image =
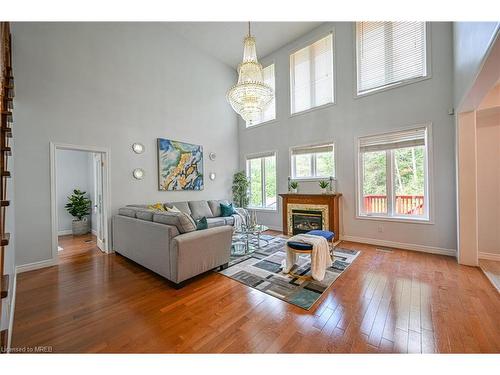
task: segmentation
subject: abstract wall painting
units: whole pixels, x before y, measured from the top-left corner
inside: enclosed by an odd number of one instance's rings
[[[158,146],[159,190],[164,191],[197,190],[202,190],[204,185],[203,178],[203,146],[165,139],[159,138],[157,139]]]

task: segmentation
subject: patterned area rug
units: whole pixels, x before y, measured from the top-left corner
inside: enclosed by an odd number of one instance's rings
[[[282,262],[286,256],[286,239],[265,235],[261,235],[260,249],[248,255],[232,256],[228,268],[219,272],[224,275],[251,287],[304,309],[309,310],[314,304],[339,276],[343,273],[361,252],[337,247],[334,252],[334,260],[326,272],[325,278],[320,282],[313,280],[305,280],[282,273]],[[300,255],[292,271],[299,275],[310,275],[310,255]],[[257,240],[251,240],[251,246],[257,246]],[[241,240],[240,238],[233,238],[233,244]]]

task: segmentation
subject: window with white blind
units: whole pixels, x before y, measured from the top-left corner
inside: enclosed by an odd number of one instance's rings
[[[334,145],[330,143],[331,144],[324,144],[311,146],[295,147],[291,149],[291,159],[292,179],[317,179],[334,177],[335,175]]]
[[[429,158],[428,135],[428,126],[423,126],[408,130],[367,137],[359,138],[359,186],[358,215],[364,217],[384,217],[398,219],[429,220],[429,199],[428,162]]]
[[[275,87],[275,65],[271,64],[263,69],[263,79],[264,83],[268,84],[273,90],[273,99],[266,108],[261,115],[261,119],[254,122],[250,126],[247,122],[246,126],[249,127],[264,123],[276,119],[276,107],[275,100],[276,96]]]
[[[250,194],[249,207],[254,208],[259,208],[273,210],[277,210],[277,193],[276,154],[274,153],[267,153],[256,156],[247,157],[246,167],[247,173],[250,183]]]
[[[325,37],[306,47],[290,55],[290,74],[291,96],[291,113],[293,114],[330,103],[334,102],[333,60],[333,37],[331,33]]]
[[[385,88],[410,82],[427,76],[426,45],[426,22],[356,22],[357,84],[357,94],[361,95]]]

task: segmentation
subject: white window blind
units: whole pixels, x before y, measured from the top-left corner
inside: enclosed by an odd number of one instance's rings
[[[409,147],[424,146],[426,137],[426,128],[420,128],[394,133],[390,133],[382,135],[360,138],[359,142],[360,152],[367,152],[384,151],[394,149]]]
[[[382,88],[425,76],[427,75],[426,60],[426,22],[356,22],[357,75],[357,87],[358,95]]]
[[[250,125],[247,122],[247,127],[257,125],[269,121],[276,119],[276,109],[275,100],[276,96],[275,87],[275,67],[273,63],[263,69],[263,79],[264,83],[268,84],[273,90],[273,98],[267,107],[262,113],[260,121],[257,121]]]
[[[290,55],[291,95],[291,112],[296,113],[329,103],[333,103],[334,99],[333,94],[333,38],[331,33],[329,35],[306,47]]]

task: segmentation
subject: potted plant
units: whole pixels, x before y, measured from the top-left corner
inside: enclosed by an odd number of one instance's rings
[[[298,191],[298,183],[299,182],[294,181],[290,182],[290,191],[293,193],[297,193]]]
[[[72,195],[68,197],[68,202],[65,207],[69,214],[73,216],[74,218],[72,222],[72,235],[80,235],[88,233],[90,230],[90,222],[88,219],[87,215],[89,215],[91,210],[91,200],[85,196],[87,192],[83,192],[75,188]]]
[[[319,180],[319,185],[322,190],[322,193],[325,194],[327,193],[327,189],[329,185],[329,182],[325,180],[321,180],[320,182]]]
[[[237,207],[246,208],[249,203],[249,192],[250,182],[246,175],[245,171],[239,171],[234,174],[233,179],[232,189],[233,197],[233,201]]]

